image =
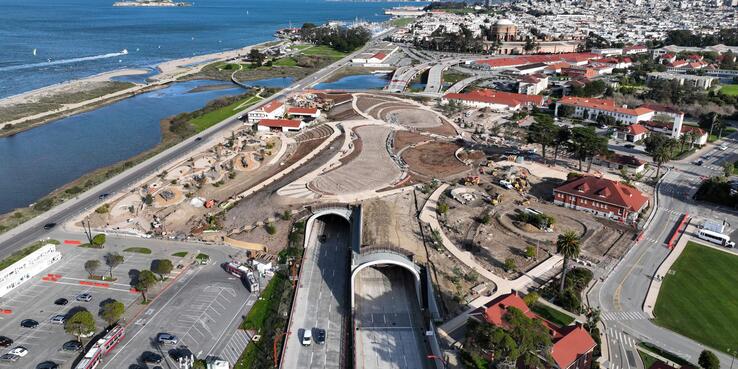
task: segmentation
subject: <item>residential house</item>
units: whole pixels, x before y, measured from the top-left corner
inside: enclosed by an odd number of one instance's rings
[[[614,153],[609,153],[611,154],[597,156],[595,163],[597,164],[611,169],[620,170],[624,168],[633,173],[639,173],[645,171],[645,161],[639,159],[631,155],[625,155]]]
[[[689,134],[690,137],[687,138],[685,142],[690,145],[704,146],[708,141],[708,132],[696,126],[684,125],[680,125],[679,134],[677,137],[673,137],[672,133],[674,130],[674,123],[654,121],[647,122],[643,124],[652,132],[667,135],[675,139],[681,139],[682,135]]]
[[[540,320],[547,329],[551,335],[552,345],[550,353],[551,360],[550,367],[556,369],[590,369],[596,343],[586,330],[578,323],[572,325],[561,327],[543,318],[531,310],[517,292],[515,291],[498,297],[472,312],[469,317],[483,323],[487,323],[504,329],[508,326],[504,318],[510,308],[519,309],[528,318]]]
[[[566,182],[553,190],[555,204],[574,209],[589,212],[595,215],[624,223],[636,223],[641,212],[648,207],[650,203],[649,198],[634,187],[615,181],[588,175],[584,175]]]
[[[304,119],[307,118],[316,119],[320,117],[321,113],[319,109],[311,107],[291,107],[287,109],[287,116],[290,118],[300,118]]]
[[[518,79],[518,93],[521,94],[532,95],[536,95],[544,91],[548,87],[549,77],[539,74],[524,76]]]

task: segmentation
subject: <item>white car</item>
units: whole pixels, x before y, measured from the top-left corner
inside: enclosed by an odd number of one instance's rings
[[[725,144],[721,144],[718,148],[722,151],[724,151],[728,149],[728,146]]]
[[[17,356],[19,357],[23,357],[27,355],[28,354],[28,350],[24,347],[22,346],[18,346],[8,352],[8,354]]]
[[[65,316],[63,315],[56,315],[52,317],[51,316],[50,322],[54,324],[64,324],[65,322]]]
[[[310,329],[305,329],[303,334],[302,343],[303,346],[310,346],[312,342],[312,330]]]

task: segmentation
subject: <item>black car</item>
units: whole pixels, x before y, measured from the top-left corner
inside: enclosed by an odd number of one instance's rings
[[[31,319],[26,319],[21,322],[21,327],[28,328],[35,328],[40,324],[36,321]]]
[[[316,328],[315,341],[316,343],[320,344],[324,344],[325,342],[326,332],[325,330],[320,328]]]
[[[148,364],[157,364],[161,363],[162,359],[162,356],[153,352],[147,351],[143,353],[141,357],[143,361],[144,362]]]
[[[104,199],[108,197],[109,195],[108,193],[105,193],[101,194],[97,197],[100,199]]]
[[[0,347],[7,347],[13,344],[14,341],[11,339],[5,336],[0,336]]]
[[[625,144],[624,147],[627,148],[631,149],[635,148],[635,145],[633,144]]]
[[[82,346],[82,344],[74,339],[63,344],[62,349],[62,350],[67,351],[77,351],[81,350]]]
[[[46,361],[41,363],[36,366],[36,369],[58,369],[59,367],[60,366],[56,363],[52,361]]]
[[[48,223],[43,226],[43,227],[45,230],[49,230],[55,227],[56,225],[56,223]]]
[[[197,141],[201,141],[202,139],[202,137],[198,137],[194,140]]]
[[[54,301],[55,306],[56,305],[58,305],[63,306],[68,304],[68,300],[64,298],[60,298]]]

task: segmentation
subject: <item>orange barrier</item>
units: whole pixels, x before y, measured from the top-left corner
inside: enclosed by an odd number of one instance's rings
[[[80,245],[81,243],[81,241],[77,240],[64,240],[64,244],[73,245]]]
[[[108,288],[111,286],[107,283],[103,283],[98,282],[94,283],[94,286],[99,287]]]
[[[94,286],[95,282],[85,281],[79,281],[79,284],[82,285]]]
[[[12,314],[12,310],[6,309],[2,309],[4,310],[0,310],[0,313],[6,315]]]
[[[139,291],[134,288],[131,288],[130,291],[130,293],[138,293]]]

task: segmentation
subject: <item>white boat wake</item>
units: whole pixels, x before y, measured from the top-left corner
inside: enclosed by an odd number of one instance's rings
[[[128,54],[128,49],[124,49],[119,52],[99,55],[75,58],[68,59],[52,60],[45,62],[10,66],[4,67],[0,67],[0,72],[18,70],[41,67],[56,65],[76,63],[79,62],[94,60],[112,58]]]

